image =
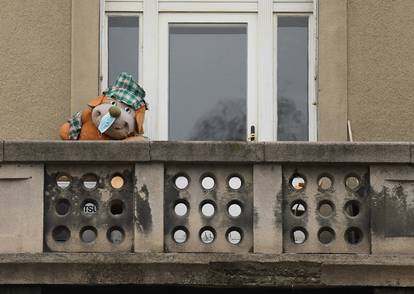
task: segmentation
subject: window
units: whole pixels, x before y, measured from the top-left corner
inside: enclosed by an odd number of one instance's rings
[[[101,0],[104,22],[103,26],[102,88],[109,86],[120,71],[128,71],[140,82],[146,91],[150,110],[146,117],[146,134],[153,140],[234,140],[243,141],[249,138],[253,129],[258,140],[300,141],[317,140],[315,96],[315,8],[312,0],[215,1],[188,0],[166,1],[145,1],[133,0],[125,1]]]
[[[187,24],[169,24],[169,133],[168,138],[174,140],[245,140],[246,132],[247,86],[247,24]]]
[[[281,141],[307,141],[309,138],[309,55],[308,51],[309,45],[309,16],[287,16],[279,15],[277,18],[277,37],[276,41],[277,45],[277,73],[275,82],[277,86],[277,118],[278,123],[277,130],[277,138]]]
[[[254,91],[249,92],[249,88],[255,89],[255,70],[247,70],[255,66],[256,62],[254,37],[249,37],[255,35],[255,16],[231,14],[215,16],[202,14],[185,15],[179,14],[163,14],[160,19],[160,83],[160,97],[166,119],[162,121],[161,129],[162,139],[177,140],[234,140],[245,141],[248,135],[248,125],[255,124],[255,119],[252,109],[248,106],[255,103],[256,96]]]
[[[112,85],[117,76],[122,72],[125,71],[133,75],[136,80],[140,80],[141,78],[139,61],[141,57],[140,48],[140,26],[141,28],[139,15],[131,13],[130,14],[108,13],[105,17],[105,34],[103,40],[105,42],[102,66],[102,81],[101,90],[106,89],[108,85]]]

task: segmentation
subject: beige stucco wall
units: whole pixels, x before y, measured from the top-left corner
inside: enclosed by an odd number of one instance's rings
[[[71,112],[74,113],[86,107],[87,102],[97,96],[98,92],[99,60],[99,0],[72,0],[72,55],[71,108]]]
[[[414,0],[348,0],[348,55],[349,59],[348,70],[348,116],[352,124],[354,139],[360,141],[382,140],[413,141],[414,137],[414,32]]]
[[[57,138],[59,125],[66,120],[70,112],[71,34],[71,0],[12,0],[1,0],[0,5],[0,67],[0,99],[1,103],[0,114],[0,139],[48,139]]]
[[[323,141],[347,141],[347,74],[348,70],[347,57],[347,0],[319,0],[319,24],[319,44],[318,59],[319,63],[318,104],[318,140]]]
[[[347,140],[347,118],[351,121],[354,141],[383,140],[414,141],[414,114],[414,65],[414,0],[319,0],[318,104],[318,140],[341,141]],[[99,50],[99,0],[0,0],[1,7],[0,28],[0,98],[3,103],[0,109],[0,139],[56,139],[59,126],[74,112],[82,109],[90,99],[98,94]]]

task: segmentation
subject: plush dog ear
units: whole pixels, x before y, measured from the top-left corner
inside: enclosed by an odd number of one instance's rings
[[[144,106],[135,111],[136,129],[136,133],[139,135],[143,135],[144,133],[144,123],[146,107]]]
[[[89,106],[92,108],[93,108],[101,104],[102,104],[103,100],[104,100],[105,96],[99,96],[89,102],[88,105]]]

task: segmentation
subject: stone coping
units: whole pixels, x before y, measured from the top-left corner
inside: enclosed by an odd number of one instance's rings
[[[160,141],[129,142],[123,141],[0,141],[0,162],[146,162],[150,161],[159,162],[229,162],[252,163],[258,162],[281,163],[413,163],[414,144],[407,142],[360,142],[356,143],[346,142],[266,142],[260,143],[238,142],[194,142]]]
[[[0,254],[0,284],[93,284],[97,285],[102,284],[183,285],[219,287],[248,287],[252,286],[263,287],[308,287],[351,286],[410,287],[414,286],[414,256],[386,256],[343,254],[291,254],[269,255],[256,254],[176,253],[147,253],[143,254],[131,253],[86,253],[82,254],[70,253],[47,253],[43,254]]]

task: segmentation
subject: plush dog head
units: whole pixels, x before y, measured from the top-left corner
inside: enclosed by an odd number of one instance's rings
[[[143,126],[145,110],[144,106],[136,110],[124,103],[111,97],[104,96],[100,96],[87,103],[92,110],[92,121],[97,128],[102,130],[102,124],[109,118],[111,122],[110,126],[102,133],[114,139],[123,139],[133,135],[144,135]]]

